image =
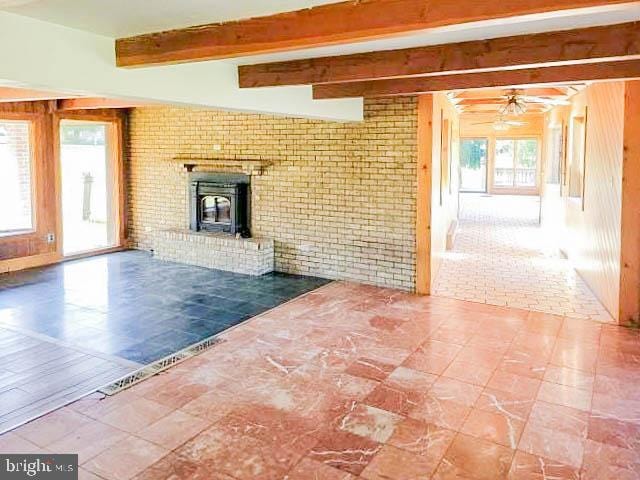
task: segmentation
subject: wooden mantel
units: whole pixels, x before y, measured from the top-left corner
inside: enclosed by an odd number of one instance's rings
[[[205,167],[226,166],[240,166],[243,174],[253,176],[259,176],[264,173],[264,169],[273,164],[272,162],[264,160],[248,159],[236,159],[214,158],[183,158],[179,157],[173,159],[174,162],[180,164],[185,172],[201,171],[208,171]]]

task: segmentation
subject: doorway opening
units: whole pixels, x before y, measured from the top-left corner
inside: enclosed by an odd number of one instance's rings
[[[61,120],[60,125],[60,154],[63,256],[72,256],[114,247],[118,245],[118,212],[116,162],[115,148],[112,131],[113,125],[107,122],[67,120]]]
[[[439,258],[431,289],[433,295],[570,317],[607,322],[614,320],[576,265],[581,260],[576,247],[582,239],[579,235],[567,236],[568,230],[580,228],[589,220],[581,213],[567,210],[580,210],[579,199],[584,203],[587,165],[586,91],[587,85],[560,85],[547,88],[489,89],[450,92],[446,94],[459,112],[460,137],[458,210],[453,234],[448,235],[447,249]],[[518,104],[517,114],[506,109],[510,102]],[[567,237],[575,240],[568,246]]]

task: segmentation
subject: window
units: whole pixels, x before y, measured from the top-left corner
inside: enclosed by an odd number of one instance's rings
[[[496,139],[496,146],[494,176],[494,185],[497,187],[537,187],[538,139]]]
[[[0,235],[34,230],[32,190],[31,149],[30,140],[30,121],[20,121],[0,120],[0,206]]]
[[[569,167],[569,197],[580,198],[583,196],[583,186],[585,166],[586,124],[586,117],[574,117],[572,120],[572,144],[571,161]]]
[[[440,162],[441,160],[440,169],[440,205],[443,205],[443,199],[444,191],[449,187],[450,181],[450,140],[451,136],[449,120],[442,117],[441,128],[441,143]]]
[[[560,185],[562,174],[562,162],[564,154],[564,144],[563,131],[562,127],[555,127],[550,130],[550,152],[549,161],[547,166],[546,179],[546,184],[556,185]]]

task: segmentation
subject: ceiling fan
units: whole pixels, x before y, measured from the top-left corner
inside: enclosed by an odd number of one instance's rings
[[[497,131],[505,131],[512,127],[521,126],[526,125],[527,122],[514,120],[509,120],[502,117],[502,115],[492,121],[482,122],[477,122],[472,125],[492,125],[493,129]]]
[[[506,99],[506,103],[501,107],[499,111],[501,115],[513,115],[515,116],[524,114],[527,110],[527,103],[541,104],[550,106],[567,105],[571,104],[566,100],[547,98],[527,95],[518,90],[514,89],[502,97]]]

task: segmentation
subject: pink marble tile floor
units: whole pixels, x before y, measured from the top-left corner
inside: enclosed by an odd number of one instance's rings
[[[0,452],[79,453],[80,479],[127,480],[244,480],[253,479],[294,480],[541,479],[620,480],[640,479],[640,332],[593,321],[437,297],[421,297],[398,291],[336,281],[252,319],[222,335],[225,341],[208,351],[110,398],[96,393],[0,436]]]

